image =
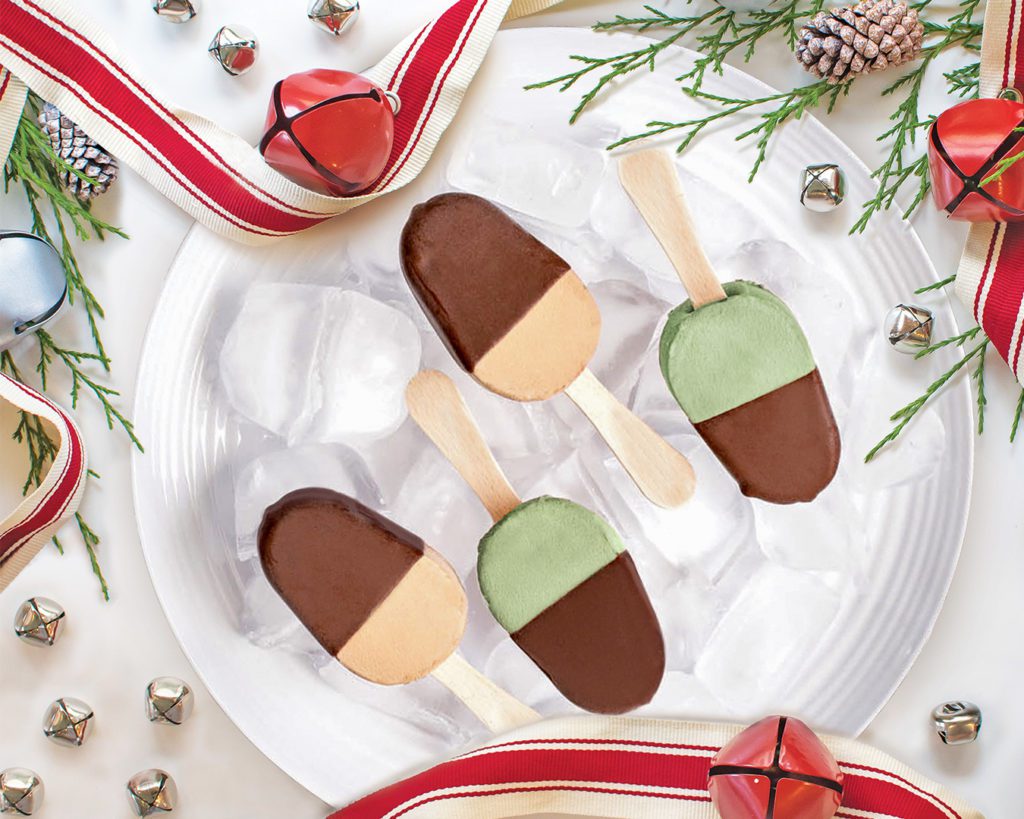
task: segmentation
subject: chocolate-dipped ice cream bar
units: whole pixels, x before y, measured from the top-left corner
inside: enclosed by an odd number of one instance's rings
[[[695,235],[672,159],[662,150],[649,150],[624,156],[619,162],[622,183],[667,253],[691,298],[671,312],[660,341],[660,366],[669,389],[706,443],[736,480],[744,494],[775,503],[811,501],[831,482],[838,467],[841,443],[829,401],[805,335],[789,308],[775,295],[757,284],[741,281],[720,284]]]
[[[451,193],[437,196],[414,208],[402,233],[401,264],[411,287],[440,336],[458,362],[482,384],[502,396],[521,401],[543,400],[563,391],[588,415],[645,495],[660,506],[678,506],[693,494],[693,472],[687,460],[620,404],[587,369],[600,337],[600,315],[595,301],[571,266],[491,203],[475,195]]]
[[[454,383],[444,374],[427,370],[414,378],[406,391],[410,413],[475,491],[496,522],[479,545],[478,575],[483,596],[496,619],[568,699],[584,709],[601,713],[624,713],[650,701],[660,684],[665,667],[665,651],[660,625],[633,562],[617,533],[597,514],[569,500],[544,496],[522,503],[492,457]]]
[[[504,730],[538,720],[536,714],[485,679],[455,653],[465,629],[467,605],[464,589],[449,563],[422,540],[349,496],[323,488],[306,488],[288,494],[267,509],[258,533],[259,558],[269,582],[320,644],[345,667],[362,678],[383,685],[405,684],[432,674],[449,687],[493,730]]]

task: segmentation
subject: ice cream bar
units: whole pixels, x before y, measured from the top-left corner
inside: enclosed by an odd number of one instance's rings
[[[470,194],[452,193],[437,196],[413,209],[401,236],[401,265],[412,289],[445,344],[458,362],[482,384],[502,396],[523,401],[543,400],[563,391],[585,412],[643,492],[652,501],[667,508],[681,505],[694,491],[694,474],[686,459],[625,408],[586,368],[598,345],[601,321],[596,302],[570,265],[487,200]]]
[[[571,501],[547,496],[521,503],[490,453],[453,382],[442,373],[429,371],[415,376],[406,392],[410,413],[476,492],[496,523],[479,543],[478,575],[483,596],[496,619],[569,700],[586,710],[603,713],[623,713],[651,700],[664,674],[665,650],[659,623],[632,560],[618,535],[599,515]]]
[[[465,628],[467,603],[464,591],[449,563],[415,536],[352,498],[328,489],[310,488],[290,493],[266,510],[258,535],[260,560],[268,580],[322,646],[352,672],[375,683],[390,685],[407,683],[428,675],[456,650]]]
[[[664,646],[659,623],[631,558],[617,533],[598,515],[569,500],[545,496],[524,502],[495,524],[479,543],[478,572],[481,590],[495,618],[568,699],[592,712],[621,713],[650,702],[661,681],[665,665]]]
[[[692,298],[671,312],[660,340],[660,366],[668,388],[702,437],[747,495],[779,504],[812,500],[830,483],[840,463],[840,438],[825,389],[806,338],[791,311],[778,297],[759,285],[741,280],[720,285],[697,240],[672,159],[661,150],[646,150],[620,159],[620,179],[672,262]]]
[[[671,313],[660,341],[660,367],[669,389],[700,434],[746,494],[779,504],[812,500],[830,482],[839,464],[840,440],[825,389],[806,338],[789,308],[771,292],[751,282],[735,281],[723,285],[727,298],[695,309],[689,300]]]
[[[416,536],[349,496],[324,488],[306,488],[290,493],[266,510],[258,534],[259,558],[269,582],[320,644],[350,671],[376,684],[394,685],[412,682],[430,674],[451,690],[491,730],[501,733],[539,720],[539,715],[488,680],[455,652],[466,626],[467,600],[458,576],[444,558]]]
[[[489,389],[516,400],[543,400],[563,390],[583,372],[597,347],[600,331],[600,315],[595,301],[570,265],[484,198],[468,194],[441,194],[414,208],[401,236],[402,267],[414,292],[441,337],[460,364]]]

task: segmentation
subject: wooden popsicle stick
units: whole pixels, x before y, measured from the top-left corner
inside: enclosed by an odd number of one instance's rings
[[[695,309],[709,303],[726,299],[726,294],[704,253],[696,233],[672,157],[663,149],[653,148],[624,155],[619,160],[619,175],[621,183],[666,253],[685,287]]]
[[[687,459],[619,401],[597,378],[588,368],[564,391],[590,420],[644,495],[655,504],[665,508],[679,507],[694,494],[696,481],[693,468]]]
[[[494,458],[454,382],[446,375],[437,370],[420,371],[409,383],[406,390],[406,402],[411,416],[436,445],[475,492],[496,523],[521,504],[520,500]]]
[[[477,716],[483,724],[495,733],[502,733],[540,721],[541,715],[518,700],[495,684],[457,653],[454,653],[432,672],[432,676],[443,684]]]

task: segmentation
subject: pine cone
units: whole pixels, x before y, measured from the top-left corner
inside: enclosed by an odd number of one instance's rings
[[[48,137],[55,154],[92,182],[86,182],[66,169],[60,169],[59,176],[64,187],[80,200],[87,201],[105,193],[118,177],[118,162],[54,105],[46,103],[39,114],[38,121],[43,131]]]
[[[917,10],[909,7],[906,2],[890,0],[865,0],[854,6],[844,6],[820,12],[800,30],[796,54],[807,71],[834,84],[865,72],[874,72],[915,59],[920,54],[925,27],[919,20]]]

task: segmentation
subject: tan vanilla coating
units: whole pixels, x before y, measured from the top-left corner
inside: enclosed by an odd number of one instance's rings
[[[441,337],[461,365],[489,389],[516,400],[542,400],[560,392],[581,374],[595,352],[600,333],[600,317],[595,300],[567,263],[487,200],[468,194],[440,194],[413,209],[401,238],[402,268],[414,292]]]
[[[404,684],[421,678],[430,673],[455,651],[461,639],[466,625],[467,603],[465,593],[452,567],[435,551],[427,546],[423,555],[338,653],[336,657],[345,667],[365,679],[382,684]]]

